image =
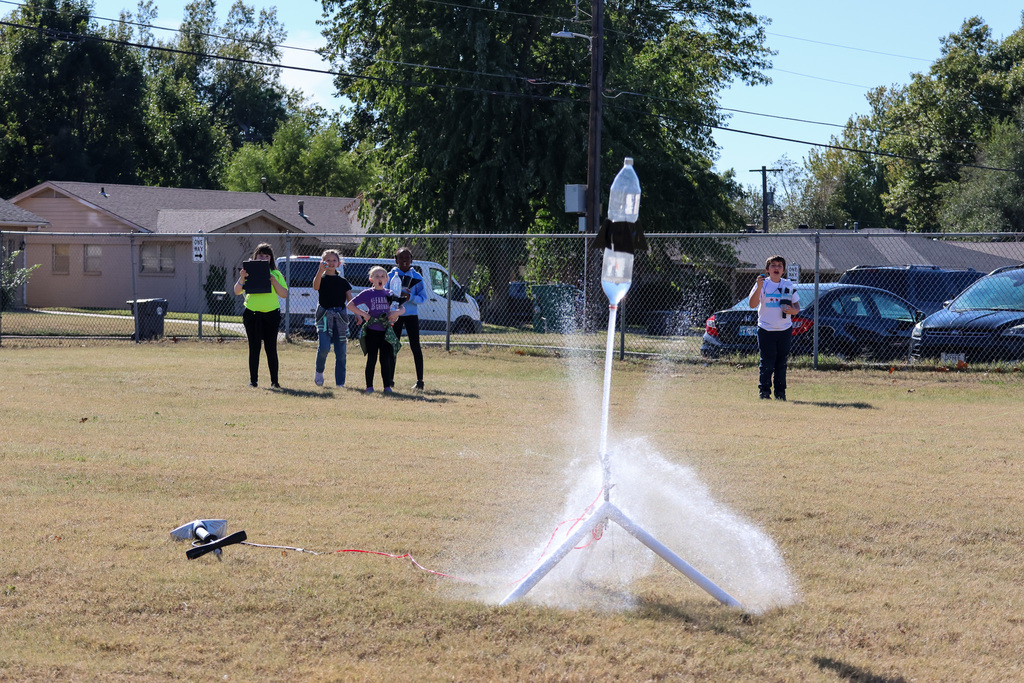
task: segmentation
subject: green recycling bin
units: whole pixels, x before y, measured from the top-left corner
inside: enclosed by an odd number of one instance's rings
[[[576,312],[578,289],[572,285],[558,284],[532,285],[531,292],[534,302],[533,327],[535,332],[546,333],[572,333],[577,329]]]
[[[160,338],[164,335],[164,320],[167,310],[167,300],[160,298],[128,300],[127,304],[132,307],[133,314],[137,322],[138,341]],[[131,336],[135,339],[135,333]]]

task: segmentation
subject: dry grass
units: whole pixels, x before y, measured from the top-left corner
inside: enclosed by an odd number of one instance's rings
[[[316,390],[311,383],[313,349],[301,344],[282,348],[282,391],[248,389],[242,344],[162,344],[0,349],[0,501],[0,680],[707,680],[1004,681],[1024,677],[1018,648],[1024,639],[1020,569],[1023,477],[1019,426],[1024,385],[1020,375],[793,371],[788,405],[755,401],[755,368],[616,364],[612,424],[616,436],[642,436],[667,462],[694,470],[720,503],[758,526],[776,542],[800,591],[798,603],[753,616],[724,608],[661,562],[628,586],[636,600],[627,610],[601,607],[610,590],[581,578],[574,610],[531,603],[496,608],[491,595],[517,573],[522,557],[560,521],[577,457],[589,459],[600,391],[600,362],[521,356],[507,351],[427,352],[428,392],[419,398]],[[413,556],[426,567],[488,583],[485,589],[418,571],[406,561],[361,554],[321,555],[238,546],[225,549],[222,563],[210,556],[189,562],[168,531],[197,517],[225,517],[254,542],[326,550],[357,548]],[[362,358],[352,350],[348,383],[360,385]],[[399,387],[411,385],[409,356],[399,359]],[[676,525],[696,527],[683,500]]]

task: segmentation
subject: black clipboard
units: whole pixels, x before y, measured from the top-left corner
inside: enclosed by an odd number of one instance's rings
[[[270,279],[270,262],[262,260],[250,260],[243,263],[243,268],[246,272],[247,276],[243,286],[246,293],[251,294],[266,293],[270,293],[272,290]]]

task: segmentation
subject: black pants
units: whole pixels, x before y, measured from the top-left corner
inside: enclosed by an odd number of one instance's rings
[[[365,373],[366,387],[373,387],[373,380],[375,368],[379,356],[383,388],[394,387],[394,373],[395,363],[394,350],[391,344],[387,342],[384,331],[378,331],[371,329],[366,329],[366,345],[367,349]]]
[[[420,332],[418,315],[410,315],[406,316],[400,316],[397,321],[393,326],[396,335],[401,339],[403,327],[407,330],[408,345],[413,356],[417,381],[422,383],[423,379],[423,359],[422,350],[420,344]]]
[[[758,341],[760,354],[759,379],[759,389],[762,396],[771,395],[774,374],[774,396],[785,397],[787,385],[786,376],[788,357],[790,351],[792,339],[792,330],[772,331],[765,330],[758,327]]]
[[[261,347],[265,347],[271,383],[277,385],[279,365],[277,349],[277,341],[281,315],[279,309],[268,312],[256,312],[245,308],[243,315],[243,322],[248,341],[249,351],[249,364],[250,380],[253,385],[258,384],[258,375]]]

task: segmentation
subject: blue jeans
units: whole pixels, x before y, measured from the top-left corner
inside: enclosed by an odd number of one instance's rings
[[[332,345],[334,346],[336,360],[335,365],[335,385],[344,386],[346,379],[346,366],[348,319],[344,308],[338,307],[328,309],[322,319],[317,322],[318,338],[318,346],[315,369],[319,374],[325,370],[326,359]]]
[[[762,396],[771,395],[774,374],[774,389],[776,397],[785,397],[787,385],[786,379],[787,363],[792,341],[792,328],[780,331],[769,331],[758,327],[758,341],[760,354],[759,379],[759,389]]]

